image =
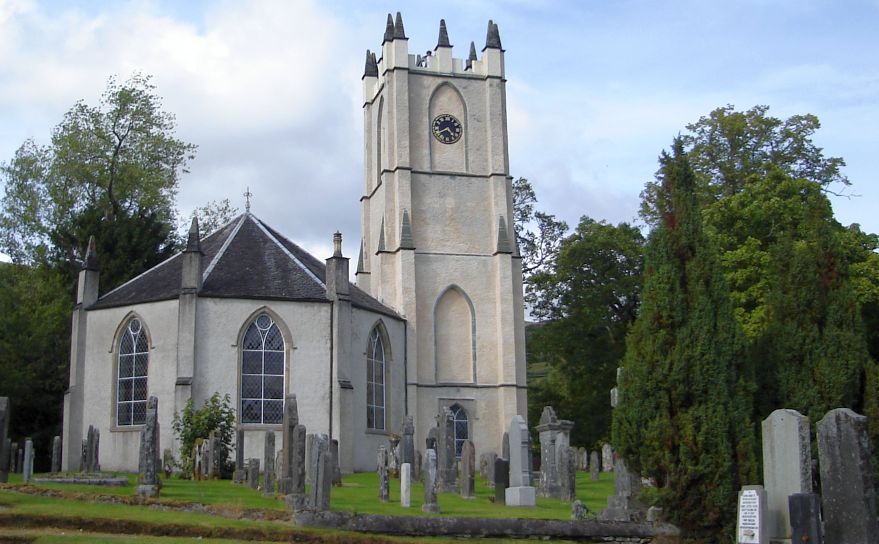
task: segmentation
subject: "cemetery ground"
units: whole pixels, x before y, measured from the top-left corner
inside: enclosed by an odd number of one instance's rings
[[[285,541],[308,542],[455,542],[449,538],[398,538],[298,527],[291,523],[289,511],[281,499],[263,496],[261,492],[224,480],[193,481],[173,478],[163,481],[160,499],[147,499],[143,505],[135,495],[136,475],[128,474],[129,486],[117,487],[51,483],[23,485],[19,474],[10,474],[10,484],[0,485],[0,542],[149,542],[164,543],[199,539],[203,542],[270,542]],[[494,490],[481,481],[476,482],[476,499],[464,499],[457,494],[445,493],[439,495],[440,514],[421,513],[423,490],[421,483],[413,480],[411,508],[402,508],[399,502],[399,480],[392,479],[390,500],[384,504],[377,499],[378,485],[376,472],[345,475],[342,487],[332,488],[331,510],[367,514],[456,517],[570,519],[570,504],[559,500],[538,498],[536,508],[515,508],[493,503]],[[613,473],[601,473],[599,481],[591,481],[588,472],[577,472],[577,496],[593,513],[603,509],[613,491]],[[502,542],[486,538],[483,542]]]

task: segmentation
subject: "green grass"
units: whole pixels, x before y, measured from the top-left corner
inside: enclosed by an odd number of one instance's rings
[[[231,539],[160,537],[136,535],[116,535],[71,531],[64,531],[49,529],[39,530],[0,530],[0,543],[14,538],[31,540],[34,544],[125,544],[129,543],[146,544],[170,544],[196,541],[200,544],[267,544],[271,541],[254,541]]]

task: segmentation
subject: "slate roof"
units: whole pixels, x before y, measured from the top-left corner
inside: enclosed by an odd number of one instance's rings
[[[203,285],[198,297],[261,299],[272,300],[328,302],[325,285],[326,269],[325,262],[313,256],[250,213],[245,213],[200,241]],[[100,309],[179,298],[181,288],[182,253],[178,253],[149,270],[100,297],[89,309]],[[402,319],[397,313],[354,285],[349,283],[352,305],[398,319]]]

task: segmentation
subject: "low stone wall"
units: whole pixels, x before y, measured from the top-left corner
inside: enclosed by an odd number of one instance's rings
[[[31,481],[37,484],[46,483],[90,485],[114,487],[120,487],[129,485],[128,479],[123,477],[119,478],[108,477],[104,478],[82,477],[68,477],[66,478],[36,478]]]
[[[402,536],[443,536],[513,538],[517,537],[554,538],[648,542],[656,541],[675,542],[679,536],[679,529],[668,524],[601,521],[571,521],[503,518],[467,518],[373,515],[338,512],[298,512],[292,517],[295,523],[302,526],[332,528],[343,530]]]

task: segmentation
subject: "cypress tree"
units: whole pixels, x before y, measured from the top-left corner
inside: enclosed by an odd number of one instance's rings
[[[717,541],[722,533],[731,538],[734,529],[736,494],[742,484],[756,481],[755,430],[752,420],[753,378],[749,367],[745,339],[735,317],[718,259],[702,229],[702,220],[695,193],[695,178],[679,139],[674,140],[672,154],[662,153],[658,176],[661,206],[659,223],[652,232],[646,247],[641,311],[628,336],[620,389],[620,401],[613,418],[613,442],[631,468],[656,481],[659,501],[671,521],[679,526],[692,538]]]

